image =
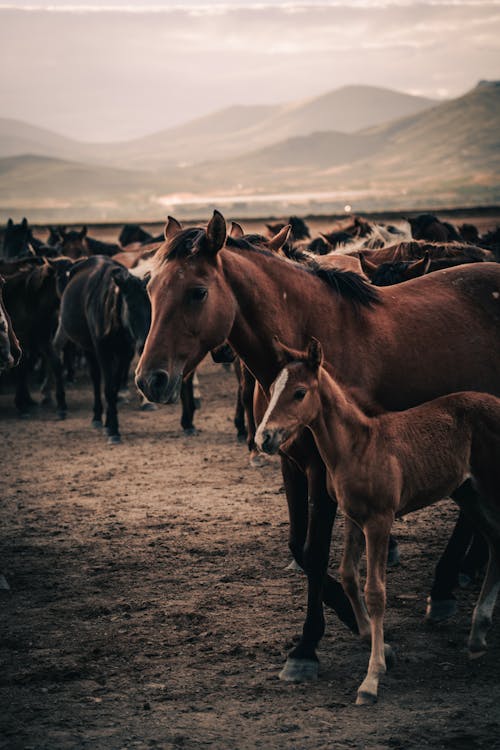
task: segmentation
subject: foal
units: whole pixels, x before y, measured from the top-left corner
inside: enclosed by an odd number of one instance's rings
[[[313,338],[306,351],[295,351],[275,342],[283,368],[271,387],[270,403],[256,434],[256,443],[261,450],[272,454],[303,426],[309,427],[327,468],[329,485],[346,516],[346,539],[340,571],[343,585],[353,607],[361,636],[371,640],[371,653],[367,675],[358,690],[357,704],[367,704],[376,700],[380,675],[386,671],[386,658],[391,656],[390,646],[384,646],[383,621],[386,600],[385,571],[390,530],[395,518],[450,496],[467,512],[488,543],[489,561],[481,592],[473,614],[468,653],[473,658],[483,654],[500,583],[500,400],[489,394],[461,392],[439,398],[402,412],[392,412],[373,417],[366,416],[353,399],[324,369],[321,344]],[[366,608],[360,593],[358,569],[365,535],[367,549]],[[474,492],[472,485],[478,485],[480,496]]]

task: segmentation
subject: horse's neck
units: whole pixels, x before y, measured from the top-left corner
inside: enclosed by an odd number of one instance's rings
[[[373,433],[374,419],[368,417],[352,399],[349,393],[340,387],[322,367],[319,376],[319,391],[321,407],[317,415],[310,425],[320,453],[327,467],[332,470],[345,458],[362,453],[368,444]]]
[[[252,251],[239,251],[224,249],[223,254],[223,271],[237,301],[237,309],[233,326],[229,336],[229,341],[237,353],[264,388],[269,387],[281,369],[275,353],[273,337],[276,336],[290,347],[302,348],[310,335],[318,335],[327,318],[330,332],[338,316],[333,308],[343,305],[321,280],[301,269],[278,258]]]

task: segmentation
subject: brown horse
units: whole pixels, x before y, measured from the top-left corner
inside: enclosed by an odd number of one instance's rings
[[[306,351],[294,351],[276,341],[276,355],[283,368],[270,389],[271,400],[256,434],[256,443],[265,453],[273,454],[299,431],[307,427],[312,431],[316,445],[328,471],[328,481],[341,508],[347,517],[346,540],[341,566],[342,583],[353,607],[361,636],[371,642],[371,655],[367,674],[358,690],[357,704],[371,703],[377,698],[379,678],[386,670],[386,656],[391,656],[390,647],[384,645],[383,623],[386,597],[385,572],[390,530],[395,519],[450,496],[469,514],[488,542],[489,562],[481,593],[474,612],[468,652],[474,658],[483,654],[500,583],[500,399],[488,394],[465,392],[444,396],[408,410],[369,417],[359,407],[349,391],[342,388],[323,366],[323,352],[320,342],[313,338]],[[366,607],[359,590],[359,565],[365,536],[367,564],[365,593]],[[481,496],[469,489],[474,482],[481,490]]]
[[[263,250],[226,246],[226,225],[221,213],[215,212],[207,227],[183,230],[174,219],[167,223],[165,244],[157,253],[157,266],[148,287],[152,305],[152,324],[137,370],[137,384],[150,400],[168,403],[178,400],[183,375],[193,370],[206,354],[227,339],[263,388],[256,417],[263,414],[269,389],[280,369],[272,341],[275,335],[295,348],[303,348],[311,336],[321,337],[327,362],[335,362],[335,374],[345,385],[355,388],[365,401],[385,410],[402,410],[444,394],[466,389],[479,389],[500,395],[500,266],[483,263],[436,272],[391,288],[375,288],[353,273],[307,269]],[[303,431],[286,449],[281,461],[290,517],[290,547],[296,561],[308,575],[308,607],[302,638],[288,657],[286,679],[300,680],[317,676],[318,665],[316,647],[324,632],[322,597],[347,621],[351,610],[340,585],[327,575],[331,531],[336,511],[335,497],[327,491],[325,467],[309,431]],[[448,599],[437,586],[433,587],[433,599]],[[449,579],[441,587],[449,592]]]

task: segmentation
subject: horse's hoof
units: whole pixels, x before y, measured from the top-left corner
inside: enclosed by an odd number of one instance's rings
[[[107,440],[108,444],[119,444],[121,443],[121,439],[120,435],[109,435]]]
[[[91,426],[95,429],[102,429],[103,425],[101,420],[94,419],[93,421],[92,419]]]
[[[309,681],[313,681],[318,679],[319,665],[318,661],[307,659],[302,659],[288,658],[283,668],[279,674],[279,679],[283,681],[298,683]]]
[[[372,694],[365,691],[359,691],[357,695],[356,701],[356,705],[360,706],[369,705],[374,705],[377,701],[377,695]]]
[[[201,409],[202,402],[201,398],[194,398],[193,402],[194,406],[194,409],[197,410]]]
[[[259,468],[268,465],[268,460],[263,454],[259,453],[252,453],[250,459],[249,463],[252,468]]]
[[[23,420],[27,420],[31,418],[31,413],[29,412],[20,412],[18,416],[19,416],[19,418]]]
[[[455,615],[457,611],[457,603],[455,599],[443,600],[434,600],[430,597],[428,597],[425,617],[425,621],[432,624],[443,622],[449,619]]]
[[[65,410],[57,410],[56,415],[58,420],[62,420],[61,421],[66,419],[67,413]]]
[[[395,653],[391,646],[388,644],[384,644],[384,651],[386,667],[387,672],[395,667],[397,661]]]
[[[156,411],[158,407],[155,403],[151,402],[146,402],[142,404],[141,403],[140,409],[141,411],[146,412],[152,411]]]
[[[245,433],[238,433],[237,436],[237,441],[241,443],[245,443],[247,438],[247,434]]]
[[[296,572],[304,573],[304,571],[302,567],[297,563],[295,559],[291,559],[293,560],[286,566],[285,565],[285,570]]]
[[[189,428],[184,428],[184,434],[186,437],[190,437],[195,436],[199,434],[199,432],[195,427],[191,427]]]
[[[49,406],[52,405],[53,401],[52,397],[50,396],[44,396],[41,401],[41,405],[45,406]]]
[[[399,548],[397,544],[389,548],[388,552],[387,563],[387,567],[397,567],[400,563],[400,557]]]

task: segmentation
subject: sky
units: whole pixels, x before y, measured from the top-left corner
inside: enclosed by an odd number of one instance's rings
[[[0,117],[17,118],[84,141],[113,141],[142,136],[231,105],[271,104],[305,99],[348,84],[376,85],[437,98],[459,96],[482,79],[500,79],[500,0],[336,0],[332,2],[317,0],[236,0],[221,2],[147,0],[143,3],[114,0],[44,1],[0,3]]]

